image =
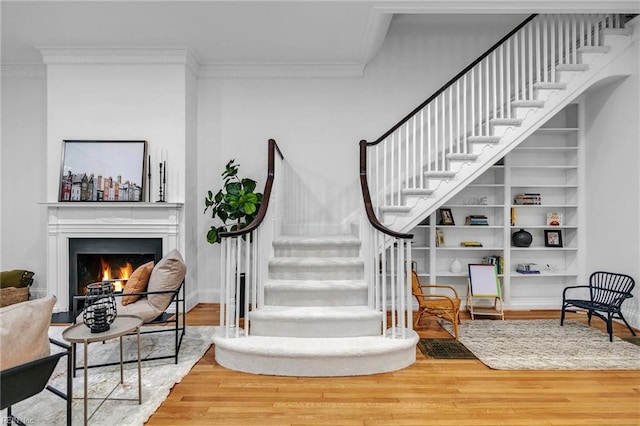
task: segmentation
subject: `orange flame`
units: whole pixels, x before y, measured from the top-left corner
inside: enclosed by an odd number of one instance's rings
[[[113,283],[114,285],[114,291],[118,292],[123,290],[124,285],[123,281],[126,282],[133,272],[133,266],[127,262],[127,264],[118,268],[117,276],[113,276],[110,263],[102,257],[101,259],[101,265],[102,275],[100,279],[103,281],[108,280],[118,280]]]

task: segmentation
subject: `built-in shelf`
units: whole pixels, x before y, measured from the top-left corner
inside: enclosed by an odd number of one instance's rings
[[[572,104],[564,109],[504,157],[500,163],[491,167],[441,207],[450,209],[456,225],[439,225],[439,211],[432,213],[428,223],[415,227],[414,233],[419,242],[415,242],[413,259],[418,263],[419,274],[434,282],[445,282],[464,294],[467,287],[466,263],[480,263],[494,257],[502,260],[503,273],[499,274],[503,287],[503,294],[506,305],[525,307],[528,299],[538,308],[540,299],[561,298],[561,290],[566,286],[579,284],[581,230],[580,226],[582,171],[580,129],[578,125],[578,104]],[[512,247],[511,236],[520,228],[532,233],[533,241],[530,247]],[[524,192],[541,194],[541,204],[512,204],[516,195]],[[561,232],[563,247],[546,247],[544,241],[547,229]],[[539,274],[522,274],[515,272],[518,263],[535,263],[542,272]],[[564,224],[560,226],[546,225],[546,214],[551,212],[563,213]],[[466,216],[485,215],[489,225],[465,225]],[[451,273],[449,269],[455,259],[463,263],[463,272]],[[464,247],[457,245],[462,241],[479,241],[483,247]],[[444,244],[436,246],[437,230],[442,233]],[[548,308],[556,308],[560,300]],[[510,221],[515,217],[515,225]]]

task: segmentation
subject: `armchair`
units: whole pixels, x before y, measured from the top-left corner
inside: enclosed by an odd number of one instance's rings
[[[48,330],[51,320],[51,315],[55,301],[55,297],[51,296],[46,298],[23,302],[11,305],[0,310],[0,409],[7,409],[7,416],[9,424],[26,425],[12,413],[12,405],[27,399],[46,389],[58,396],[66,401],[66,408],[67,426],[71,425],[72,378],[71,373],[72,369],[69,345],[48,338]],[[67,355],[66,392],[56,389],[48,383],[60,359]],[[59,346],[62,350],[51,354],[50,343]]]
[[[160,327],[149,330],[141,329],[140,334],[173,333],[174,344],[172,353],[143,358],[144,361],[173,358],[177,365],[180,347],[186,330],[185,317],[185,284],[186,266],[178,250],[172,250],[159,261],[155,266],[151,263],[140,267],[140,271],[136,270],[133,276],[138,272],[148,277],[148,282],[137,282],[131,286],[133,290],[125,288],[124,292],[113,294],[116,298],[116,311],[118,315],[134,315],[142,318],[144,326],[149,325],[169,325],[169,327]],[[73,302],[73,318],[77,321],[82,321],[82,312],[78,312],[78,301],[86,299],[86,296],[75,296]],[[118,364],[114,362],[100,365],[90,365],[87,367],[97,367]],[[72,353],[75,354],[75,344],[72,344]],[[172,304],[174,308],[172,313],[168,311]],[[76,370],[82,367],[75,366],[74,360],[74,369]],[[147,275],[145,268],[149,270]],[[124,362],[135,362],[134,360]]]
[[[628,275],[616,273],[598,271],[591,274],[588,285],[571,286],[567,287],[563,290],[563,298],[560,324],[563,325],[566,311],[572,311],[571,307],[586,310],[589,324],[593,315],[597,316],[606,322],[609,339],[612,342],[613,332],[612,320],[615,318],[621,319],[634,337],[636,334],[624,317],[621,311],[622,303],[633,296],[631,292],[635,285],[634,279]],[[569,294],[581,289],[585,290],[588,289],[589,297],[581,299],[575,298],[569,298]]]
[[[418,302],[418,313],[414,325],[417,328],[421,319],[428,316],[434,316],[449,321],[453,324],[454,336],[458,340],[458,326],[460,322],[460,301],[457,291],[452,286],[435,284],[424,285],[420,283],[416,270],[412,268],[412,293]],[[433,290],[440,292],[435,294]],[[443,290],[449,294],[443,294]]]

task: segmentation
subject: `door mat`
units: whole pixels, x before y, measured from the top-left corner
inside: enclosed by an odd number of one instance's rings
[[[628,337],[621,337],[621,339],[627,342],[640,346],[640,336],[632,336]]]
[[[418,343],[418,347],[427,358],[436,359],[477,359],[476,356],[457,340],[450,338],[421,338]]]

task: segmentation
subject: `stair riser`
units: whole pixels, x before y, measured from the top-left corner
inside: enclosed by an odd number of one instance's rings
[[[359,247],[355,246],[348,246],[344,247],[336,246],[306,247],[286,246],[288,247],[275,247],[275,257],[315,258],[340,257],[359,257]]]
[[[280,291],[270,291],[266,288],[265,293],[265,305],[284,306],[359,306],[367,304],[367,289],[360,289],[336,290],[329,292],[296,290]]]
[[[534,107],[515,107],[517,108],[513,108],[512,114],[514,118],[522,119],[522,120],[526,119],[529,115],[536,114],[539,110],[540,112],[540,108]]]
[[[283,337],[310,338],[358,337],[363,336],[376,336],[381,334],[381,318],[374,318],[367,317],[363,318],[335,319],[329,318],[315,318],[311,321],[298,319],[281,319],[275,318],[255,319],[251,321],[251,335],[256,336]]]
[[[572,79],[581,74],[585,72],[583,71],[557,71],[556,74],[556,81],[558,82],[567,83],[571,81]]]
[[[272,279],[287,279],[310,280],[333,280],[362,279],[364,274],[364,269],[362,265],[325,265],[321,266],[287,265],[269,265],[269,277]]]
[[[381,354],[349,354],[318,357],[309,355],[305,356],[276,355],[234,350],[216,345],[215,354],[216,362],[222,366],[232,370],[255,374],[263,374],[283,376],[320,377],[354,376],[375,374],[396,371],[412,365],[416,359],[415,345],[407,349],[403,348]]]

